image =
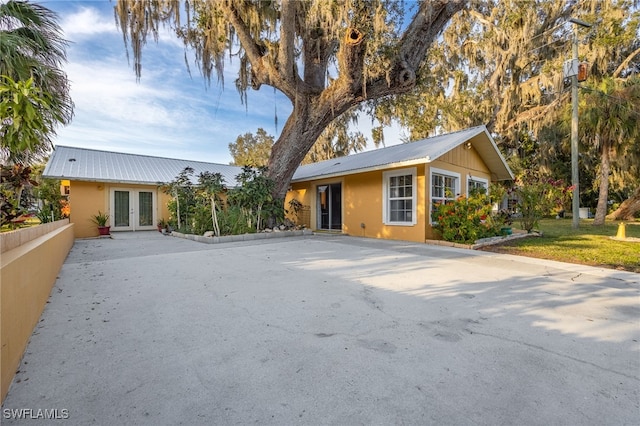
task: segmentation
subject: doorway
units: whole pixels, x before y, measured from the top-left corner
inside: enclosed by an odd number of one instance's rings
[[[342,230],[342,198],[341,183],[334,184],[322,185],[317,187],[317,228],[323,230]]]
[[[153,191],[115,188],[111,190],[110,205],[111,217],[110,217],[112,229],[114,231],[154,230],[156,221],[155,213],[156,209],[156,199]]]

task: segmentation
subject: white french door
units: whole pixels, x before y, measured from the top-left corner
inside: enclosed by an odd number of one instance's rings
[[[153,191],[121,188],[112,188],[110,196],[110,212],[111,230],[116,231],[152,230],[156,228],[156,198]]]

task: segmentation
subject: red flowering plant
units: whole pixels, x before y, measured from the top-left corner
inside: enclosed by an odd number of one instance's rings
[[[463,196],[459,196],[454,200],[448,201],[444,203],[435,203],[432,215],[432,222],[435,229],[440,233],[444,240],[458,243],[471,244],[477,240],[482,238],[499,235],[499,226],[491,215],[492,209],[492,205],[490,197],[481,192],[474,192],[469,197]],[[451,197],[450,193],[447,197]]]

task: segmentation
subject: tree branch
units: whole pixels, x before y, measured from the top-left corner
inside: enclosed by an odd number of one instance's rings
[[[304,81],[309,87],[311,91],[319,94],[325,88],[325,81],[329,58],[337,45],[337,41],[329,41],[323,29],[319,26],[314,28],[299,29],[302,31],[306,31],[303,48],[304,54]]]
[[[218,5],[224,12],[227,19],[234,29],[242,46],[247,54],[250,63],[257,64],[263,62],[262,57],[262,50],[259,44],[253,39],[247,26],[240,16],[233,1]]]
[[[233,1],[219,5],[224,11],[227,19],[234,29],[240,42],[246,53],[248,60],[251,65],[251,81],[253,89],[258,90],[262,84],[266,84],[276,87],[291,99],[296,94],[291,86],[276,80],[281,80],[280,75],[267,60],[264,59],[264,50],[253,38],[247,26],[240,16]]]
[[[417,70],[420,65],[426,56],[428,50],[433,42],[454,14],[466,7],[468,0],[435,0],[433,1],[426,1],[421,3],[418,11],[404,33],[400,41],[400,59],[406,61],[408,69]]]
[[[278,58],[278,70],[282,79],[290,85],[294,85],[296,80],[297,74],[294,55],[294,47],[296,15],[296,0],[283,0],[281,4],[280,40]]]
[[[617,67],[612,76],[613,78],[617,78],[620,75],[633,59],[633,58],[639,54],[640,54],[640,47],[633,52]]]
[[[369,79],[363,91],[367,98],[374,99],[385,96],[405,93],[415,86],[416,78],[415,73],[426,56],[428,50],[454,14],[466,7],[468,0],[440,0],[436,1],[426,1],[420,4],[420,8],[407,28],[399,43],[399,55],[393,68],[386,73],[375,76]]]
[[[364,34],[356,28],[347,28],[338,56],[338,66],[340,70],[340,75],[338,85],[347,87],[347,90],[358,90],[361,84],[363,77],[364,60],[366,44],[364,42]]]
[[[395,64],[389,72],[371,78],[364,89],[367,98],[375,99],[380,97],[405,93],[415,86],[416,80],[416,71],[424,60],[428,50],[450,20],[453,15],[466,7],[469,0],[435,0],[422,2],[418,11],[402,36],[399,45],[399,54]]]

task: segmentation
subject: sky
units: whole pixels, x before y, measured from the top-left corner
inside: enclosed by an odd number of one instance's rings
[[[113,9],[114,2],[107,0],[80,1],[58,0],[41,0],[37,2],[57,13],[65,37],[70,43],[67,49],[67,63],[63,66],[71,85],[71,96],[75,105],[73,121],[69,125],[59,128],[53,140],[55,145],[59,145],[227,164],[232,161],[228,146],[240,135],[255,133],[260,126],[269,134],[277,138],[292,109],[289,99],[265,85],[259,91],[249,90],[247,102],[243,105],[235,86],[237,64],[225,63],[224,85],[219,84],[214,77],[208,87],[197,66],[192,52],[185,53],[192,73],[187,70],[184,45],[166,27],[161,33],[157,44],[151,37],[142,52],[142,78],[137,82],[132,62],[128,61],[122,35],[115,22]],[[394,127],[385,130],[385,142],[387,146],[400,143],[400,130]],[[370,119],[363,117],[359,121],[360,130],[367,136],[371,133]]]

